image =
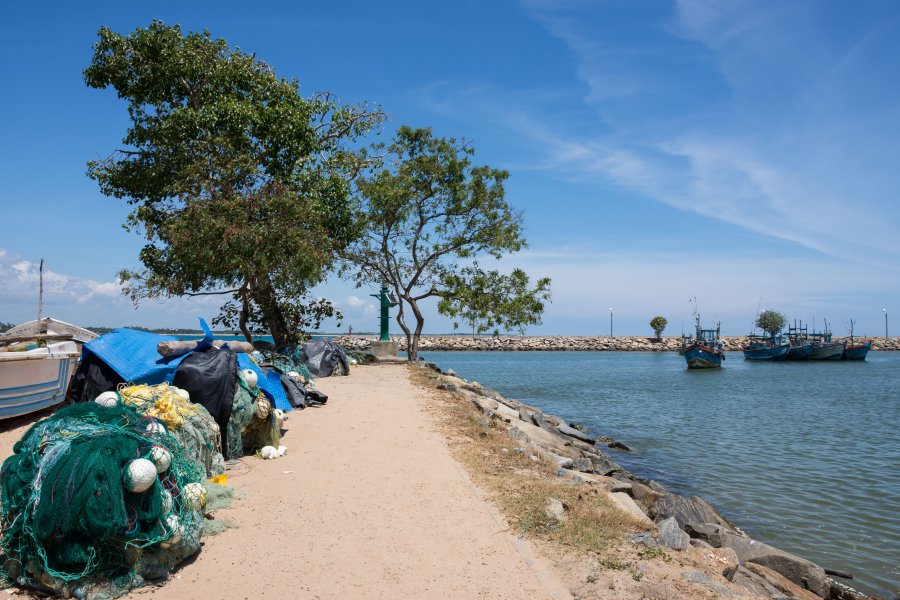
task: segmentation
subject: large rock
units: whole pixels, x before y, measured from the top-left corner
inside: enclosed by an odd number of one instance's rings
[[[786,596],[800,600],[821,600],[819,596],[806,589],[799,586],[785,577],[769,568],[759,564],[751,562],[747,562],[744,566],[747,570],[761,578],[781,592]]]
[[[632,498],[625,493],[622,492],[610,493],[609,497],[618,508],[632,516],[637,521],[644,525],[652,525],[652,522],[649,518],[637,505]]]
[[[686,523],[710,523],[719,524],[734,529],[731,524],[706,502],[697,496],[687,497],[675,494],[666,494],[657,500],[650,509],[649,515],[657,522],[661,521],[670,517],[675,517],[680,527],[684,527]]]
[[[563,422],[560,422],[556,427],[559,432],[567,436],[572,437],[586,443],[593,444],[595,438],[567,425]]]
[[[508,433],[511,437],[517,440],[533,443],[561,456],[575,459],[580,458],[580,453],[575,449],[565,444],[563,439],[558,434],[549,432],[538,427],[529,422],[521,421],[512,421],[509,426]]]
[[[689,536],[679,527],[677,522],[674,517],[670,517],[658,523],[659,529],[659,543],[666,547],[677,550],[686,550],[689,545]]]
[[[594,473],[607,476],[619,472],[624,471],[622,467],[607,457],[603,456],[598,456],[590,459],[592,463]]]

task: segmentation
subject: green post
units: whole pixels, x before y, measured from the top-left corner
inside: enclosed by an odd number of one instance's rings
[[[390,341],[389,332],[389,309],[398,305],[396,301],[391,300],[388,289],[384,283],[383,283],[379,294],[371,294],[370,296],[380,299],[380,340],[385,342]]]

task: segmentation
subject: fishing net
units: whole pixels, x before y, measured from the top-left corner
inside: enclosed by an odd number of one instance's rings
[[[139,413],[124,405],[104,406],[90,402],[70,405],[32,426],[13,448],[14,454],[4,461],[0,477],[2,575],[20,585],[79,599],[100,594],[119,595],[150,580],[166,577],[175,565],[199,550],[206,490],[200,483],[205,469],[187,455],[182,444],[157,419]]]
[[[294,345],[290,345],[280,348],[278,352],[270,350],[262,351],[258,351],[264,365],[273,367],[277,370],[285,375],[292,372],[298,374],[294,379],[301,384],[314,386],[314,377],[300,357],[301,347]]]
[[[221,436],[218,424],[204,407],[198,404],[194,404],[176,394],[174,387],[164,384],[151,386],[145,385],[119,385],[118,392],[125,404],[140,413],[158,419],[164,423],[173,437],[177,439],[190,459],[204,466],[207,477],[211,478],[225,472],[224,458],[221,453]]]
[[[226,437],[226,458],[235,459],[254,452],[264,446],[269,445],[277,447],[281,442],[280,432],[271,403],[259,389],[249,387],[244,380],[239,379],[233,402],[231,417],[228,423]]]

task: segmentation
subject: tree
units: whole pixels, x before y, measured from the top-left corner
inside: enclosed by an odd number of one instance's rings
[[[661,335],[667,325],[667,319],[662,316],[655,316],[650,322],[649,324],[651,328],[655,333],[658,341],[661,341]]]
[[[784,327],[786,323],[786,318],[784,315],[773,310],[767,310],[760,313],[757,318],[755,325],[763,331],[773,337],[779,333]]]
[[[529,277],[522,269],[515,269],[508,275],[495,271],[483,271],[475,264],[445,278],[446,292],[437,303],[439,312],[454,319],[454,329],[458,329],[461,321],[471,329],[473,336],[493,329],[516,330],[523,334],[527,326],[540,324],[540,317],[544,308],[544,303],[550,299],[550,278],[539,279],[534,288],[529,288]]]
[[[215,323],[240,329],[249,341],[254,330],[268,329],[278,345],[297,340],[303,328],[335,313],[330,303],[310,299],[308,288],[322,280],[339,252],[359,233],[353,219],[351,180],[367,162],[366,152],[352,149],[359,138],[382,122],[382,112],[362,106],[342,105],[329,94],[300,97],[298,81],[277,78],[271,67],[206,32],[183,35],[180,28],[157,21],[126,36],[101,27],[90,66],[83,73],[88,86],[99,89],[111,87],[127,102],[131,124],[123,140],[124,147],[102,160],[88,162],[88,173],[106,195],[122,198],[134,207],[125,226],[127,230],[144,232],[147,242],[139,254],[144,269],[119,273],[126,292],[136,303],[148,298],[207,295],[231,296]]]
[[[396,320],[406,336],[409,360],[415,360],[424,323],[421,303],[431,298],[440,298],[439,311],[465,318],[464,298],[471,298],[471,286],[482,286],[503,299],[499,304],[473,306],[469,323],[479,323],[486,319],[516,328],[538,320],[543,308],[542,299],[548,298],[549,280],[540,280],[535,290],[528,290],[527,276],[516,274],[501,281],[490,281],[495,273],[482,271],[477,265],[464,267],[456,263],[487,255],[498,259],[527,245],[522,235],[522,213],[514,210],[506,203],[503,183],[509,175],[504,171],[472,164],[473,149],[456,139],[435,137],[430,129],[417,129],[401,126],[388,150],[384,165],[356,181],[361,205],[360,219],[365,233],[344,252],[346,269],[360,285],[385,281],[400,301]],[[416,322],[412,330],[407,323],[407,308]]]

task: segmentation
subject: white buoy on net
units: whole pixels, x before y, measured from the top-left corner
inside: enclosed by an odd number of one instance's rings
[[[148,433],[157,434],[165,434],[166,430],[165,426],[159,421],[155,419],[151,419],[145,429]]]
[[[258,377],[256,372],[251,369],[245,369],[241,371],[241,376],[249,388],[253,389],[257,389]]]
[[[182,499],[185,505],[197,510],[202,510],[206,503],[206,499],[207,495],[205,487],[199,483],[188,483],[182,488],[181,493]]]
[[[173,498],[170,492],[165,489],[161,489],[160,494],[161,502],[164,514],[170,513],[174,507],[174,503]]]
[[[190,395],[188,391],[180,388],[172,388],[172,391],[178,396],[185,401],[188,402],[190,401]]]
[[[139,458],[129,462],[125,469],[124,480],[125,487],[132,492],[139,493],[143,492],[150,488],[156,480],[157,476],[157,466],[151,461],[143,458]]]
[[[169,469],[172,459],[172,455],[168,449],[159,445],[154,445],[150,454],[150,459],[156,466],[157,473],[162,473]]]
[[[171,532],[171,536],[167,541],[170,543],[178,543],[182,537],[181,519],[176,514],[170,514],[166,517],[165,522],[166,528]]]
[[[119,398],[117,393],[113,391],[108,391],[100,394],[94,401],[98,404],[105,407],[112,407],[118,405],[119,401]]]

